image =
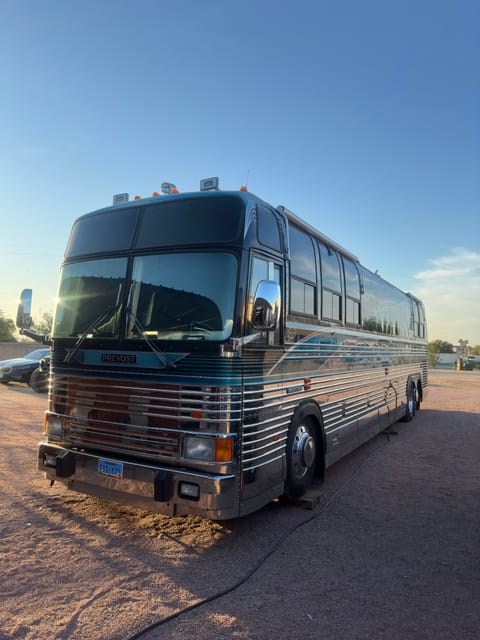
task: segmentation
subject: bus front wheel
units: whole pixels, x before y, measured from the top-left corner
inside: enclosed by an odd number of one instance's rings
[[[294,499],[299,497],[304,494],[306,490],[313,480],[315,475],[319,450],[318,439],[318,430],[314,420],[310,416],[295,418],[290,426],[287,442],[287,472],[284,496],[289,499]]]

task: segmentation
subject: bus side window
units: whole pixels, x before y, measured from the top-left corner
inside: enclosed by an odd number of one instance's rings
[[[321,262],[322,286],[322,318],[329,320],[338,321],[342,321],[342,281],[339,260],[336,252],[332,249],[323,244],[319,243]]]
[[[277,220],[272,211],[259,204],[257,207],[257,233],[259,242],[264,245],[279,251],[281,250],[280,235]]]
[[[417,302],[418,316],[418,330],[416,334],[417,336],[421,338],[425,338],[425,316],[423,306],[420,302]]]
[[[417,338],[419,335],[419,311],[417,303],[414,300],[413,304],[414,324],[414,334]]]
[[[251,314],[253,301],[258,284],[261,280],[272,280],[278,283],[282,288],[281,277],[281,270],[280,266],[271,261],[254,255],[251,261],[250,276],[247,310],[247,318],[251,318]],[[275,342],[278,342],[280,335],[280,330],[278,327],[273,333]]]
[[[316,316],[316,311],[317,286],[316,263],[314,248],[311,238],[306,234],[291,225],[289,228],[290,250],[290,311],[297,314],[311,316]]]
[[[418,308],[416,303],[410,296],[408,297],[410,304],[410,328],[409,335],[414,337],[417,335],[418,323]]]
[[[360,283],[359,274],[356,265],[346,257],[342,256],[343,266],[344,266],[345,284],[346,311],[345,318],[346,323],[350,324],[359,325],[360,323]]]

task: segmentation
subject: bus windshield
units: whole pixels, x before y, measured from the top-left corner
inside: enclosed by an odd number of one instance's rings
[[[127,269],[127,258],[122,258],[94,260],[65,265],[61,272],[58,298],[53,330],[53,338],[80,337],[92,327],[86,338],[101,334],[107,337],[119,337],[120,318],[119,313],[115,313],[117,304],[120,299]],[[95,326],[95,319],[100,319],[105,314],[105,325]]]
[[[232,332],[237,272],[237,261],[233,255],[226,253],[165,253],[167,254],[139,256],[134,259],[129,311],[127,338],[137,338],[141,332],[145,336],[167,340],[225,340]]]
[[[138,256],[133,258],[132,279],[127,288],[125,284],[128,262],[127,257],[84,261],[65,265],[62,270],[53,331],[53,338],[121,338],[120,332],[124,327],[128,339],[148,338],[167,340],[225,340],[232,334],[237,274],[237,260],[232,254],[216,252],[182,252]],[[121,303],[127,298],[126,304]]]

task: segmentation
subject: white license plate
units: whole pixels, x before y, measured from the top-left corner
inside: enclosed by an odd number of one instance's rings
[[[118,479],[123,479],[123,463],[119,463],[111,460],[99,459],[98,462],[98,473],[103,476]]]

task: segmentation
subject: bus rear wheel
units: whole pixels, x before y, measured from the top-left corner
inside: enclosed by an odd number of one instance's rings
[[[408,422],[412,421],[415,415],[418,400],[417,396],[417,392],[414,382],[410,381],[407,388],[407,400],[405,412],[404,416],[402,419],[403,422]]]
[[[306,417],[294,418],[290,427],[287,442],[287,473],[284,496],[289,499],[294,499],[303,495],[308,487],[312,482],[314,478],[316,470],[319,449],[318,442],[318,431],[314,420],[310,417]]]

